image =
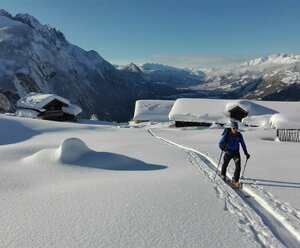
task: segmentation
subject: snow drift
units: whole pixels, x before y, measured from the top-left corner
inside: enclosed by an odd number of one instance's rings
[[[29,163],[50,164],[54,164],[71,165],[101,169],[112,170],[144,170],[142,171],[163,169],[168,168],[165,166],[152,164],[148,164],[144,162],[124,155],[106,152],[99,152],[92,150],[81,140],[77,138],[69,138],[62,141],[60,145],[57,149],[44,149],[30,156],[23,159],[24,163]]]

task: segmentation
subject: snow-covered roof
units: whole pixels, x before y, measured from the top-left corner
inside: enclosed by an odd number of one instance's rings
[[[78,106],[74,104],[72,104],[66,99],[62,97],[52,94],[30,93],[28,95],[22,98],[17,102],[17,106],[19,110],[20,115],[23,115],[25,109],[35,110],[40,112],[44,112],[45,111],[44,107],[49,103],[55,99],[60,101],[66,105],[62,107],[62,111],[65,113],[76,116],[80,114],[83,110]]]
[[[175,121],[201,122],[206,122],[211,123],[215,122],[224,123],[228,122],[229,118],[229,114],[226,109],[226,105],[230,102],[226,100],[204,99],[177,99],[169,115],[169,119]],[[234,104],[236,106],[237,101],[232,101],[230,105],[228,105],[228,109],[231,109]]]
[[[25,108],[37,110],[41,112],[45,111],[44,108],[46,105],[55,99],[56,99],[64,103],[69,106],[70,106],[70,102],[66,99],[62,97],[58,96],[54,94],[49,94],[33,93],[29,93],[28,95],[20,99],[17,103],[17,107],[21,108]]]
[[[300,102],[289,102],[267,101],[257,101],[256,103],[261,105],[261,107],[270,109],[273,108],[275,112],[266,113],[261,109],[257,107],[253,109],[253,111],[249,117],[243,119],[243,123],[247,125],[259,126],[264,127],[270,126],[273,128],[285,127],[286,128],[299,128],[300,119],[297,117],[300,112]],[[288,115],[285,113],[289,113]]]
[[[269,106],[264,106],[264,102],[260,101],[261,102],[249,100],[224,100],[227,101],[226,106],[225,105],[226,112],[228,112],[235,107],[238,106],[244,110],[248,112],[248,116],[259,116],[269,114],[274,114],[278,112],[278,111],[272,108],[273,107],[272,105],[268,107]]]
[[[138,100],[140,101],[136,101],[135,110],[133,120],[151,121],[160,122],[169,121],[169,117],[168,116],[170,112],[175,101],[169,100]]]
[[[272,128],[283,129],[300,129],[300,119],[299,112],[297,113],[292,113],[288,112],[290,113],[282,113],[271,116],[270,121],[270,125]]]
[[[238,106],[247,112],[248,112],[248,117],[261,116],[268,116],[269,119],[271,115],[282,112],[288,112],[290,111],[295,113],[300,112],[300,102],[281,102],[261,101],[245,100],[241,99],[237,100],[206,99],[205,99],[178,99],[175,103],[169,115],[169,119],[175,121],[207,122],[210,123],[217,122],[222,123],[226,123],[230,120],[230,115],[229,111]],[[251,121],[257,121],[261,123],[265,121],[265,118],[252,118]]]
[[[76,116],[80,114],[82,111],[82,109],[78,106],[74,104],[69,105],[71,106],[66,107],[62,107],[63,112]]]
[[[266,114],[266,115],[253,116],[244,118],[242,121],[243,124],[249,126],[253,126],[269,128],[270,127],[269,123],[272,115],[270,115]]]

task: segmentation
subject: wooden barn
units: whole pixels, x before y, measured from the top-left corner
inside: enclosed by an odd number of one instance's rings
[[[60,121],[73,121],[77,120],[82,111],[80,107],[76,105],[72,104],[66,99],[62,97],[52,94],[31,93],[26,96],[20,99],[17,103],[17,108],[16,115],[19,116],[49,120]]]

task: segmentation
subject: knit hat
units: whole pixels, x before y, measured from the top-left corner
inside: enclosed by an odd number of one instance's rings
[[[229,127],[234,128],[238,129],[238,123],[234,121],[232,123],[231,121],[231,126]]]

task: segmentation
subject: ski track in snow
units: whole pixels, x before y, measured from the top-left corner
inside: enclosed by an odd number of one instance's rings
[[[296,226],[298,231],[300,232],[300,210],[291,207],[289,203],[283,202],[277,199],[269,192],[262,187],[262,186],[258,185],[259,181],[255,180],[250,180],[246,178],[244,178],[244,179],[246,183],[244,184],[250,184],[252,189],[259,193],[260,197],[261,196],[266,200],[267,200],[270,205],[279,213],[285,216],[290,223],[295,226]]]
[[[291,208],[288,203],[281,202],[260,186],[253,180],[247,180],[247,185],[250,184],[251,189],[244,185],[244,189],[252,198],[247,198],[243,196],[243,193],[238,193],[226,184],[218,177],[215,178],[215,171],[218,163],[218,159],[209,157],[209,154],[205,155],[191,148],[186,147],[161,137],[156,136],[152,130],[148,129],[149,134],[169,145],[172,145],[185,150],[192,165],[197,169],[199,174],[202,174],[204,178],[209,180],[213,183],[215,183],[214,188],[218,197],[224,201],[224,210],[237,215],[239,219],[238,227],[241,232],[245,232],[253,236],[257,243],[262,247],[300,247],[300,241],[299,229],[300,225],[300,212],[296,209]],[[260,204],[259,202],[261,198],[266,201]],[[232,169],[228,168],[228,172],[232,175]]]
[[[259,222],[255,220],[253,212],[248,210],[244,203],[240,201],[240,200],[234,191],[227,186],[227,185],[217,178],[214,188],[218,197],[224,200],[224,211],[228,211],[233,214],[237,215],[239,219],[238,227],[239,231],[248,233],[253,235],[255,239],[262,247],[266,247],[268,238],[272,236],[268,234],[268,231],[264,231],[265,226],[258,226]],[[200,159],[198,155],[192,152],[187,152],[190,160],[191,164],[198,169],[198,173],[203,174],[204,178],[209,179],[212,183],[214,180],[214,172]],[[271,243],[277,243],[273,239]]]
[[[259,180],[251,180],[246,177],[240,179],[244,181],[244,185],[248,185],[251,187],[251,191],[263,198],[275,211],[277,213],[283,216],[287,222],[289,222],[296,229],[299,234],[300,232],[300,210],[297,209],[290,206],[290,204],[279,200],[269,192],[261,186],[259,184]],[[206,154],[206,156],[212,158],[216,164],[218,163],[218,159],[214,157],[210,156],[210,154]],[[232,175],[233,175],[233,169],[232,169],[228,167],[227,171]]]

